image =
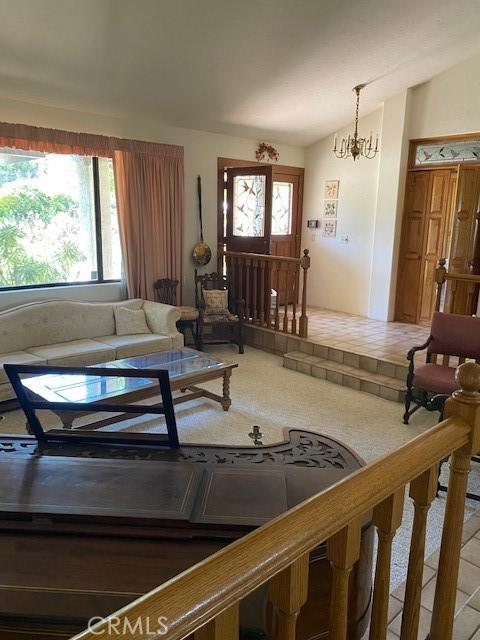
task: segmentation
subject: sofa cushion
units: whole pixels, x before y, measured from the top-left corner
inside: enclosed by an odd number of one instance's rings
[[[25,351],[17,351],[8,353],[0,354],[0,383],[5,383],[9,382],[8,378],[3,367],[4,364],[46,364],[46,360]]]
[[[116,335],[121,336],[139,334],[151,334],[151,332],[146,321],[145,313],[143,309],[137,310],[119,306],[114,309]]]
[[[111,346],[96,340],[84,339],[52,344],[41,347],[34,347],[29,349],[28,352],[45,360],[48,364],[57,365],[84,366],[115,359],[115,350]]]
[[[415,367],[414,379],[413,383],[415,387],[433,393],[451,395],[458,387],[455,378],[455,368],[431,363]]]
[[[136,335],[120,336],[114,335],[101,337],[97,339],[115,349],[116,353],[115,359],[125,358],[139,355],[143,355],[154,352],[167,350],[172,348],[172,339],[167,336],[161,336],[153,334],[140,334]]]

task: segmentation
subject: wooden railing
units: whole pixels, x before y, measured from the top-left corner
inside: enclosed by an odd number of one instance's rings
[[[402,640],[417,638],[424,559],[427,513],[436,493],[438,462],[451,455],[450,472],[430,634],[430,640],[451,640],[452,634],[467,481],[471,455],[480,449],[480,366],[470,362],[462,365],[456,372],[460,388],[446,403],[444,421],[391,453],[365,467],[232,544],[123,608],[114,615],[115,624],[125,630],[122,637],[129,640],[147,637],[130,627],[137,620],[164,620],[168,631],[164,636],[169,640],[181,640],[193,633],[195,640],[239,640],[239,601],[263,584],[269,581],[269,598],[274,613],[276,632],[269,640],[296,640],[296,618],[308,595],[308,553],[321,543],[327,540],[327,553],[332,569],[332,583],[329,639],[346,640],[347,634],[348,593],[349,576],[359,556],[361,517],[372,510],[379,541],[371,615],[370,640],[386,639],[392,539],[402,520],[405,486],[410,483],[410,495],[414,504],[414,518],[401,631]],[[76,636],[74,640],[91,640],[108,637],[109,619]]]
[[[480,275],[456,273],[449,273],[446,267],[446,259],[442,258],[439,262],[438,266],[436,270],[435,279],[437,287],[435,310],[437,311],[441,310],[448,313],[455,313],[463,315],[471,315],[476,313],[479,299],[480,283]]]
[[[261,254],[226,251],[219,252],[220,273],[224,261],[226,272],[231,284],[234,296],[245,301],[245,322],[306,338],[308,334],[307,295],[307,277],[310,264],[309,250],[305,249],[301,258],[295,258]],[[277,294],[272,296],[272,290]]]

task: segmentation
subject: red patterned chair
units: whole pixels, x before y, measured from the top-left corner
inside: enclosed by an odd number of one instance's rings
[[[458,365],[470,358],[480,363],[480,317],[451,314],[435,312],[432,319],[431,333],[425,344],[411,349],[408,353],[409,366],[403,423],[408,424],[410,416],[420,407],[443,412],[443,406],[446,399],[458,387],[455,381],[455,372],[456,366],[450,366],[450,357],[458,358]],[[427,349],[426,364],[415,366],[414,361],[415,353]],[[438,361],[438,356],[443,356],[440,364]],[[410,409],[413,402],[414,408]]]

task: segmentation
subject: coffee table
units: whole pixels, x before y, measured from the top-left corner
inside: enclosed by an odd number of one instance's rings
[[[122,414],[74,428],[73,422],[79,415],[81,403],[100,404],[108,400],[108,404],[118,404],[121,412],[121,405],[143,400],[159,394],[158,382],[143,378],[67,375],[58,372],[24,378],[22,382],[34,399],[55,403],[78,403],[80,408],[75,411],[64,410],[56,408],[52,410],[61,420],[65,429],[94,430],[132,417],[131,414]],[[183,395],[172,398],[174,404],[184,403],[196,398],[205,397],[220,403],[224,411],[228,411],[231,405],[230,390],[230,379],[232,371],[238,364],[219,360],[204,353],[184,347],[171,350],[127,358],[99,364],[89,367],[144,370],[164,369],[168,371],[172,391],[181,391]],[[223,379],[222,396],[196,385],[219,378]],[[93,411],[82,412],[83,416]]]

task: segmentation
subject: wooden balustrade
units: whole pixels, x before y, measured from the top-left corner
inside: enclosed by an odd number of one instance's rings
[[[218,252],[219,272],[225,270],[230,281],[234,298],[245,300],[245,322],[306,338],[308,333],[307,298],[307,280],[310,263],[309,251],[305,249],[302,258],[295,258],[260,254],[225,251]],[[272,290],[276,291],[276,295],[272,295]],[[300,315],[297,314],[300,306]]]
[[[457,379],[460,387],[446,403],[444,421],[380,459],[370,464],[242,538],[125,607],[111,617],[118,626],[125,621],[166,619],[168,640],[181,640],[194,633],[195,640],[237,640],[239,631],[238,603],[262,584],[269,582],[269,599],[275,615],[269,640],[295,640],[297,615],[307,596],[308,580],[308,552],[327,540],[327,552],[332,568],[330,639],[347,640],[347,625],[349,576],[359,554],[361,517],[372,511],[379,538],[379,549],[374,586],[370,639],[386,638],[391,546],[392,539],[401,521],[405,488],[410,482],[410,492],[415,508],[401,636],[404,640],[416,638],[419,618],[427,511],[434,497],[436,472],[439,461],[452,454],[450,474],[430,635],[430,640],[450,640],[452,633],[467,477],[471,455],[480,449],[480,366],[469,361],[457,369]],[[75,636],[75,640],[93,640],[107,636],[109,620],[105,619],[91,629]],[[127,625],[122,637],[131,640],[146,637]]]
[[[435,275],[435,280],[437,287],[435,308],[436,312],[441,310],[447,313],[455,313],[463,315],[471,315],[476,313],[479,301],[480,283],[480,275],[456,273],[448,273],[446,266],[446,259],[442,258],[438,264]]]

